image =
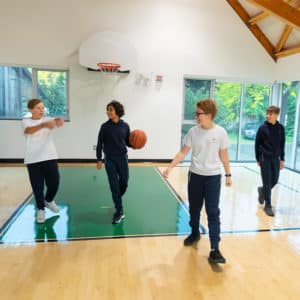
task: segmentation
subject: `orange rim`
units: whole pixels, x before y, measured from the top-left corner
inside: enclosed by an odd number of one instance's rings
[[[97,63],[97,67],[98,65],[99,69],[108,70],[116,70],[120,68],[121,66],[120,64],[112,63]]]

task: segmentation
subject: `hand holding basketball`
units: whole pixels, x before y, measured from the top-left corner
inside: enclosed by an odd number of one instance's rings
[[[144,147],[147,141],[147,137],[145,132],[139,129],[137,129],[132,131],[131,132],[129,138],[129,142],[133,149],[140,149]]]

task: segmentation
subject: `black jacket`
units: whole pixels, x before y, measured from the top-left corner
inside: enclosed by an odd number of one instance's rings
[[[96,151],[97,161],[103,161],[102,151],[108,156],[123,155],[127,153],[127,147],[130,147],[129,141],[130,129],[129,125],[127,123],[120,119],[118,123],[115,123],[111,120],[106,121],[108,122],[103,123],[99,131],[97,146]]]
[[[255,149],[256,161],[259,161],[262,156],[269,157],[273,158],[276,157],[280,158],[280,160],[284,161],[285,136],[285,131],[284,126],[277,121],[274,125],[265,121],[259,128],[256,136],[255,145]]]

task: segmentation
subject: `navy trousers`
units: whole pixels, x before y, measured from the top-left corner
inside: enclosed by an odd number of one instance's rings
[[[221,183],[221,175],[208,176],[204,176],[189,172],[188,189],[189,204],[190,216],[190,225],[192,230],[192,234],[199,234],[200,213],[205,200],[205,207],[208,219],[208,223],[210,243],[212,249],[217,249],[220,241],[220,214],[219,203]]]
[[[125,192],[126,192],[128,184],[129,174],[128,159],[127,155],[120,155],[116,156],[105,156],[105,167],[107,174],[109,183],[116,212],[123,212],[122,197]]]
[[[263,191],[265,203],[265,206],[271,206],[271,191],[272,189],[278,182],[280,170],[280,159],[277,157],[271,157],[261,156],[260,159],[260,167],[263,186]]]
[[[59,177],[60,179],[57,160],[50,160],[29,164],[27,164],[27,167],[29,175],[30,181],[36,201],[37,207],[39,209],[44,209],[44,201],[51,202],[54,198],[58,190],[59,184]],[[44,189],[45,183],[47,188],[46,194],[44,196]]]

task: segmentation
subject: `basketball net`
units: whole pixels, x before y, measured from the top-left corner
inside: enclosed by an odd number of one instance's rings
[[[97,63],[97,65],[99,69],[99,71],[104,72],[111,72],[109,73],[117,72],[120,70],[118,69],[122,66],[120,64],[112,63]]]

